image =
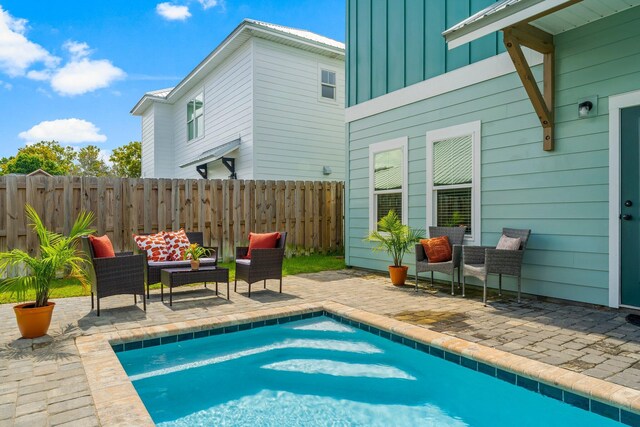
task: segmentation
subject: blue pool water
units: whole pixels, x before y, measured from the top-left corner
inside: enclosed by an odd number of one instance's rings
[[[472,426],[476,427],[519,426],[621,426],[617,422],[522,388],[324,317],[316,318],[118,353],[119,358],[154,421],[161,426],[378,426]]]

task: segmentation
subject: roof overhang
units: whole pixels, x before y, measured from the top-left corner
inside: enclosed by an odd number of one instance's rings
[[[251,19],[245,19],[202,61],[180,82],[164,97],[159,97],[149,93],[145,94],[131,110],[132,115],[142,115],[147,108],[154,102],[162,102],[171,104],[186,92],[193,88],[199,81],[205,75],[214,69],[241,46],[252,37],[262,38],[333,58],[345,58],[345,49],[276,29],[278,26],[267,26]]]
[[[448,29],[442,33],[450,50],[454,48],[510,26],[522,22],[529,22],[540,16],[552,13],[554,9],[562,8],[581,0],[504,0],[481,11]]]
[[[206,164],[221,159],[235,150],[239,147],[241,143],[241,139],[239,138],[221,145],[212,149],[206,150],[193,160],[181,165],[180,164],[180,168],[184,168],[189,166]]]

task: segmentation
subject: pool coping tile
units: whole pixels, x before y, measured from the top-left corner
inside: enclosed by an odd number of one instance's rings
[[[618,385],[502,351],[467,341],[394,319],[330,301],[277,307],[238,314],[211,317],[121,331],[78,337],[76,343],[85,370],[100,423],[106,425],[126,423],[139,426],[154,425],[152,419],[119,361],[117,353],[134,349],[177,342],[290,322],[325,315],[340,322],[445,360],[541,394],[630,425],[640,420],[640,391]]]

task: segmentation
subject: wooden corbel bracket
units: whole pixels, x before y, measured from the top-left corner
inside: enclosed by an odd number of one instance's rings
[[[554,70],[555,65],[553,36],[531,25],[524,23],[502,29],[504,36],[504,43],[519,76],[543,128],[543,150],[548,151],[554,150]],[[522,50],[522,45],[543,54],[543,94],[540,90]]]

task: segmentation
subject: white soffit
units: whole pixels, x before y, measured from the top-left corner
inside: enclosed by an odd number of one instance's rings
[[[509,26],[522,22],[529,22],[530,18],[570,2],[570,0],[504,0],[489,7],[446,30],[443,34],[450,50],[457,47]],[[551,34],[558,34],[603,18],[636,6],[640,5],[640,0],[584,0],[529,23]]]
[[[551,34],[558,34],[603,18],[636,6],[640,6],[640,0],[583,0],[583,1],[567,8],[541,18],[532,22],[533,25]]]

